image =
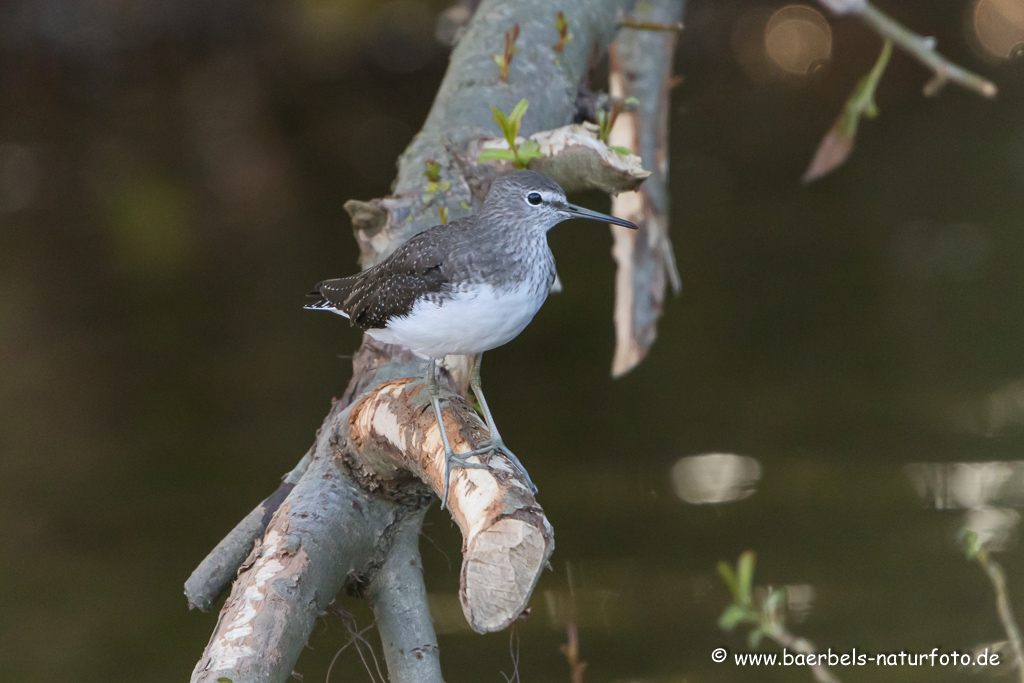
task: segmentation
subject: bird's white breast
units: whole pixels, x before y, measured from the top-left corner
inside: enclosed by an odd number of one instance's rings
[[[423,358],[439,358],[449,354],[476,354],[501,346],[516,337],[530,322],[545,300],[548,291],[523,282],[514,289],[498,289],[488,284],[467,285],[439,300],[420,299],[407,315],[394,318],[389,321],[386,329],[369,329],[366,334],[380,341],[404,346]]]

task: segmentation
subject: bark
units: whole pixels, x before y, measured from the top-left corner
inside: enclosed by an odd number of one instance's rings
[[[610,144],[631,149],[642,158],[651,175],[638,191],[619,194],[613,200],[612,213],[636,222],[641,229],[634,231],[612,225],[614,240],[613,254],[617,263],[615,311],[616,347],[611,375],[618,377],[628,372],[644,358],[655,341],[668,285],[678,294],[681,284],[669,236],[668,149],[668,119],[677,32],[623,29],[610,52],[610,91],[613,96],[638,98],[639,104],[635,110],[620,115],[610,137]],[[682,19],[683,0],[650,0],[633,17],[644,23],[671,24]]]
[[[520,99],[527,98],[530,104],[520,132],[524,137],[572,123],[575,115],[575,96],[590,67],[592,55],[601,55],[617,28],[617,17],[632,8],[635,0],[567,0],[554,7],[549,0],[483,0],[452,54],[451,62],[423,128],[399,161],[399,171],[391,198],[348,204],[365,267],[377,262],[412,235],[437,223],[437,205],[442,202],[448,207],[450,220],[475,212],[495,175],[494,168],[468,166],[460,154],[475,138],[490,138],[500,133],[492,119],[491,105],[508,113]],[[518,23],[521,31],[507,84],[499,81],[494,56],[502,52],[505,32]],[[575,38],[559,54],[552,50],[558,39],[555,21],[557,10],[564,11]],[[426,161],[439,163],[441,181],[451,184],[443,193],[424,193]]]
[[[225,677],[235,683],[287,680],[321,612],[346,583],[364,581],[381,562],[390,546],[391,533],[410,512],[362,489],[342,469],[335,453],[335,434],[323,428],[308,470],[274,515],[263,538],[240,569],[239,574],[204,653],[191,676],[194,683],[214,683]]]
[[[405,519],[396,532],[394,545],[370,585],[367,596],[375,615],[391,680],[428,681],[441,680],[439,649],[431,621],[418,546],[419,533],[426,509]]]
[[[553,531],[522,473],[502,456],[496,455],[490,459],[491,469],[456,469],[450,485],[450,512],[463,534],[464,544],[459,596],[465,616],[473,629],[482,633],[503,629],[520,616],[554,547]],[[421,381],[404,378],[388,382],[351,408],[349,436],[362,453],[364,466],[374,469],[376,477],[383,480],[410,471],[440,495],[443,488],[444,448]],[[486,428],[461,397],[453,396],[446,401],[445,426],[454,451],[461,452],[475,448],[486,436]]]
[[[251,512],[218,544],[196,569],[185,583],[185,592],[190,609],[208,610],[227,588],[259,539],[263,536],[273,515],[304,474],[312,457],[312,449],[300,461],[296,467],[284,477],[279,488]]]
[[[529,168],[543,173],[556,180],[567,193],[589,190],[596,190],[613,194],[637,189],[651,174],[642,168],[640,156],[618,153],[597,138],[597,126],[589,123],[575,124],[533,134],[530,139],[537,142],[542,157],[532,159],[529,163]],[[469,157],[474,158],[484,149],[508,149],[508,143],[502,139],[486,138],[469,144]],[[507,172],[514,170],[511,161],[492,165]]]

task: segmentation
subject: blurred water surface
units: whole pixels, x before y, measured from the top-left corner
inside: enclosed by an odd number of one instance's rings
[[[568,681],[568,668],[559,650],[568,622],[578,623],[587,681],[810,681],[806,668],[746,669],[710,661],[713,647],[748,650],[743,633],[723,634],[715,624],[728,598],[714,565],[749,548],[758,552],[757,583],[789,587],[790,628],[825,648],[879,652],[968,649],[1004,640],[989,583],[956,545],[964,521],[999,541],[1015,608],[1024,616],[1024,565],[1016,522],[1024,488],[1024,65],[1013,56],[1015,4],[942,2],[898,6],[900,18],[938,41],[951,57],[992,76],[1002,91],[993,102],[950,87],[934,100],[919,94],[927,74],[897,54],[878,94],[882,118],[864,124],[849,165],[808,188],[797,180],[850,90],[875,59],[879,41],[853,21],[824,23],[778,4],[692,2],[680,51],[672,123],[673,234],[685,292],[670,301],[651,357],[624,380],[610,381],[613,267],[607,230],[581,223],[550,234],[564,287],[516,342],[489,354],[485,382],[504,436],[528,466],[558,537],[553,566],[538,586],[530,618],[517,626],[522,681]],[[337,318],[300,309],[311,283],[354,270],[356,251],[342,203],[386,194],[398,155],[424,119],[447,61],[432,35],[441,0],[87,4],[53,0],[16,0],[0,10],[0,549],[0,679],[20,682],[182,681],[200,655],[216,616],[187,612],[180,586],[197,562],[303,455],[333,397],[344,389],[358,336]],[[448,681],[499,681],[512,671],[508,632],[481,637],[467,631],[456,598],[460,541],[456,528],[434,508],[422,550]],[[319,683],[347,636],[338,619],[324,617],[296,670]],[[838,668],[843,681],[963,680],[965,669]],[[367,675],[351,647],[336,662],[331,680],[362,680]],[[786,42],[789,15],[818,33],[804,53]],[[748,42],[771,24],[785,69]],[[362,627],[371,621],[364,607],[348,600]]]

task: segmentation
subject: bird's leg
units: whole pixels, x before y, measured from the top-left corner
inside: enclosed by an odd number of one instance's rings
[[[449,485],[450,472],[453,467],[472,468],[487,468],[487,464],[466,461],[465,457],[476,454],[472,452],[462,455],[458,455],[453,452],[447,436],[440,405],[440,389],[436,374],[436,363],[434,359],[429,359],[426,380],[426,385],[441,437],[445,452],[445,462],[443,492],[441,499],[441,509],[445,510]]]
[[[522,474],[534,494],[539,491],[530,479],[528,473],[513,452],[506,447],[499,433],[492,416],[482,390],[480,372],[482,353],[476,356],[470,378],[470,385],[481,408],[491,437],[483,442],[480,446],[466,454],[478,455],[489,458],[492,453],[499,452],[512,461]]]

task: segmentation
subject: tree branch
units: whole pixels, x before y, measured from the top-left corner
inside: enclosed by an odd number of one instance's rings
[[[367,597],[374,612],[383,647],[388,670],[392,681],[441,681],[439,649],[431,621],[418,546],[420,529],[427,509],[418,513],[410,516],[402,522],[395,533],[393,545],[384,562],[369,586]]]
[[[644,358],[655,341],[668,283],[677,294],[682,287],[669,236],[668,150],[668,118],[677,32],[628,31],[620,34],[610,51],[610,90],[612,96],[637,98],[640,104],[635,110],[621,113],[611,133],[610,144],[632,149],[653,172],[639,191],[620,194],[613,199],[612,213],[634,221],[640,229],[635,231],[612,225],[614,241],[613,254],[617,263],[615,310],[616,346],[611,375],[618,377],[628,372]],[[683,12],[684,0],[651,0],[636,20],[662,24],[680,21]]]
[[[528,168],[544,173],[556,181],[568,193],[590,190],[596,190],[612,194],[635,190],[650,176],[650,172],[643,169],[639,155],[620,154],[598,139],[596,124],[581,123],[535,133],[528,138],[538,143],[539,152],[544,156],[530,160]],[[508,144],[503,138],[481,138],[470,143],[467,149],[466,160],[478,158],[481,150],[492,149],[508,149]],[[513,168],[512,162],[491,161],[489,165],[504,172],[511,172]]]
[[[891,40],[896,45],[933,71],[934,76],[926,85],[924,89],[925,95],[932,96],[938,93],[946,83],[952,82],[987,97],[994,97],[998,91],[996,85],[990,81],[951,62],[936,51],[936,42],[934,38],[921,36],[879,10],[866,0],[819,0],[820,3],[837,15],[851,14],[857,16],[882,36]]]
[[[992,558],[988,550],[983,545],[978,549],[977,558],[993,586],[996,598],[997,613],[1008,639],[1010,649],[1013,654],[1014,664],[1021,682],[1024,683],[1024,641],[1014,615],[1006,584],[1006,577],[1001,565]]]
[[[521,471],[498,453],[490,459],[490,469],[457,469],[452,472],[449,492],[451,513],[463,534],[464,545],[459,597],[471,628],[482,633],[503,629],[520,616],[554,547],[553,531]],[[384,481],[405,471],[413,473],[440,495],[444,484],[444,450],[422,381],[403,378],[386,383],[351,408],[349,438],[361,450],[363,465]],[[477,415],[460,396],[452,395],[445,400],[444,423],[453,449],[458,453],[473,449],[486,437],[486,430]]]
[[[251,512],[210,552],[185,583],[185,592],[190,608],[207,612],[229,585],[258,540],[262,537],[273,515],[304,474],[312,457],[310,449],[291,472],[285,475],[278,489]]]
[[[212,636],[193,673],[192,683],[214,683],[224,677],[235,683],[260,683],[288,679],[319,615],[346,583],[360,584],[390,550],[390,531],[411,513],[363,491],[339,467],[340,460],[335,456],[336,433],[332,427],[339,422],[339,412],[331,411],[319,438],[308,470],[272,518],[265,535],[241,569]],[[421,506],[430,499],[423,495]]]

